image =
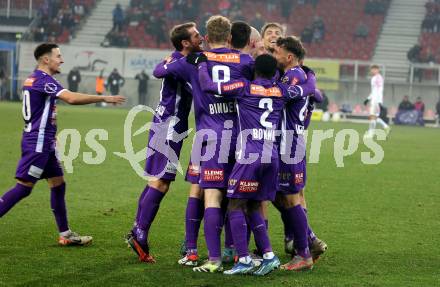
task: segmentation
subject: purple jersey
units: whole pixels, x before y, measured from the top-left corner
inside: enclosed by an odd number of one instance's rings
[[[238,139],[240,148],[238,151],[239,158],[247,156],[243,153],[256,153],[260,155],[264,151],[271,152],[270,158],[278,158],[278,153],[275,142],[276,140],[276,132],[283,108],[286,101],[294,100],[302,95],[297,93],[302,89],[289,89],[289,86],[281,83],[259,78],[251,82],[245,79],[223,83],[211,80],[206,63],[199,64],[199,79],[201,87],[204,91],[218,94],[228,98],[237,100],[237,104],[240,138]]]
[[[185,58],[166,64],[159,64],[154,71],[154,76],[160,78],[167,76],[173,76],[190,84],[192,88],[192,92],[194,100],[195,116],[197,130],[208,128],[218,133],[218,139],[220,138],[224,125],[224,121],[231,120],[236,127],[236,118],[237,114],[235,108],[234,99],[227,99],[220,97],[206,96],[204,92],[200,89],[200,85],[198,80],[197,67],[186,62]],[[253,59],[247,54],[242,54],[238,51],[225,48],[219,48],[204,52],[208,59],[208,66],[209,72],[215,82],[225,82],[236,79],[244,78],[251,79],[252,75]]]
[[[57,129],[56,122],[56,100],[59,94],[65,90],[57,80],[51,76],[40,70],[35,70],[24,82],[22,91],[23,101],[23,105],[22,109],[25,126],[23,134],[22,145],[22,150],[32,150],[38,153],[52,151],[55,149],[55,138]]]
[[[160,91],[160,101],[156,109],[155,116],[153,120],[154,123],[165,123],[169,117],[174,116],[180,120],[176,125],[173,120],[169,123],[168,127],[171,136],[172,127],[179,134],[188,130],[188,116],[191,109],[192,98],[191,87],[185,82],[179,81],[173,77],[165,77],[162,82],[162,85]],[[171,56],[173,61],[178,60],[184,56],[178,51],[174,51]]]
[[[283,115],[281,121],[281,137],[280,150],[281,154],[285,154],[287,152],[286,147],[286,131],[293,131],[294,134],[297,135],[303,134],[305,121],[308,114],[308,109],[309,97],[308,96],[304,97],[298,97],[294,100],[289,102],[284,108]],[[285,73],[281,78],[282,82],[288,85],[299,85],[303,84],[307,82],[307,75],[300,66],[296,66]],[[295,144],[291,146],[293,150],[296,148]]]

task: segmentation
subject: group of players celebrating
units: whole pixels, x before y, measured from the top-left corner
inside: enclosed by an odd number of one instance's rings
[[[159,104],[156,111],[153,125],[159,126],[150,131],[146,168],[146,173],[150,176],[148,184],[140,196],[135,223],[126,240],[143,262],[156,262],[149,250],[148,237],[150,227],[158,211],[160,204],[176,175],[177,163],[163,152],[154,152],[156,144],[166,145],[170,154],[180,155],[182,143],[174,141],[174,135],[184,133],[188,128],[188,114],[193,101],[196,127],[197,132],[207,130],[212,133],[197,133],[193,145],[190,162],[185,179],[191,184],[186,211],[185,229],[186,233],[179,264],[192,267],[195,272],[222,272],[224,263],[236,262],[231,269],[224,271],[226,275],[243,274],[265,275],[280,267],[285,270],[309,270],[327,248],[326,244],[315,236],[308,223],[304,195],[306,175],[305,145],[303,135],[309,124],[314,102],[322,101],[313,71],[302,65],[305,55],[305,50],[300,40],[294,36],[285,37],[281,26],[276,23],[267,23],[262,30],[262,35],[246,23],[241,21],[232,23],[224,16],[212,16],[206,23],[207,34],[204,39],[199,33],[195,23],[185,23],[174,27],[169,34],[176,50],[170,57],[155,67],[154,76],[163,79]],[[284,226],[286,252],[292,255],[292,259],[284,265],[273,252],[268,234],[267,206],[270,201],[279,210]],[[202,219],[209,259],[200,264],[197,247],[198,235]],[[252,232],[257,249],[251,254],[248,247]],[[221,253],[221,231],[225,229],[225,247]],[[210,49],[203,52],[202,43]],[[211,157],[200,156],[212,152]]]
[[[284,35],[282,26],[276,23],[267,23],[260,33],[245,22],[232,22],[220,15],[210,17],[206,24],[207,32],[205,39],[200,35],[194,22],[174,26],[169,34],[175,50],[169,58],[155,67],[154,75],[163,80],[160,92],[160,102],[156,110],[150,132],[145,172],[150,178],[140,197],[134,224],[126,239],[141,261],[151,263],[156,262],[149,250],[148,236],[150,227],[159,209],[161,201],[175,179],[182,143],[178,136],[188,131],[188,117],[193,102],[197,132],[209,129],[210,133],[198,133],[194,140],[191,159],[185,178],[191,185],[186,209],[185,236],[179,264],[192,267],[195,272],[222,272],[224,263],[236,263],[223,274],[244,274],[265,275],[278,268],[297,271],[310,269],[327,248],[326,244],[315,236],[308,222],[304,191],[306,180],[305,145],[303,135],[309,124],[314,102],[322,101],[313,71],[302,65],[306,52],[298,38]],[[86,245],[92,242],[92,236],[82,236],[69,229],[65,201],[66,186],[55,148],[56,120],[56,100],[60,99],[70,104],[86,104],[100,102],[120,104],[126,100],[123,96],[97,96],[75,93],[64,89],[53,76],[59,72],[63,59],[57,44],[45,43],[35,48],[34,55],[38,63],[37,68],[23,83],[23,116],[25,123],[22,140],[22,156],[18,164],[16,174],[17,184],[0,197],[0,218],[18,202],[29,195],[38,179],[47,179],[51,192],[51,205],[60,234],[58,242],[62,245]],[[268,233],[267,207],[271,201],[280,213],[284,228],[286,252],[292,256],[290,261],[282,265],[272,249]],[[209,259],[200,263],[197,242],[202,219]],[[252,254],[248,247],[252,232],[257,248]],[[225,232],[224,248],[221,252],[221,235],[223,228]],[[203,52],[202,44],[210,49]]]

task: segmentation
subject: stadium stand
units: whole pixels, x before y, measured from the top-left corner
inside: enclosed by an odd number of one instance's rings
[[[145,48],[171,48],[165,36],[170,27],[180,22],[189,20],[198,22],[199,29],[203,31],[203,23],[210,15],[219,13],[226,15],[235,20],[245,20],[251,22],[256,18],[256,14],[261,14],[261,18],[267,21],[278,21],[284,18],[288,32],[297,35],[302,35],[310,57],[368,60],[372,57],[379,33],[383,24],[389,1],[385,0],[338,1],[338,9],[333,9],[335,1],[302,0],[296,1],[240,1],[206,1],[161,1],[133,0],[130,7],[126,11],[125,24],[121,35],[126,35],[129,39],[130,47]],[[356,30],[359,25],[367,26],[368,35],[361,37],[355,37]],[[307,41],[307,32],[311,32],[311,40]],[[160,19],[166,19],[166,21],[157,21]],[[295,15],[302,15],[296,18]],[[306,30],[306,37],[303,36]]]

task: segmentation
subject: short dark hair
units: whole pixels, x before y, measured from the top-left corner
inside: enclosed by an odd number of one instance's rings
[[[173,45],[177,51],[181,51],[183,50],[183,46],[181,42],[184,40],[188,40],[189,41],[191,37],[191,35],[188,30],[191,28],[196,26],[197,25],[193,22],[188,22],[183,24],[177,25],[172,28],[170,32],[170,39]]]
[[[48,53],[52,53],[52,49],[60,47],[57,44],[53,43],[44,43],[37,46],[34,51],[34,56],[37,61],[42,56]]]
[[[277,61],[272,55],[268,54],[262,54],[255,59],[255,74],[262,77],[267,79],[271,79],[274,77],[277,70]]]
[[[299,60],[303,60],[306,54],[306,51],[302,43],[299,39],[299,38],[292,36],[288,36],[290,37],[284,37],[278,38],[276,43],[278,47],[280,47],[295,55],[298,59]]]
[[[231,44],[233,48],[241,49],[245,47],[249,42],[251,32],[251,28],[250,27],[246,22],[241,21],[237,21],[232,23],[231,32]]]
[[[380,70],[380,69],[379,65],[375,64],[374,64],[370,66],[370,69],[376,69]]]

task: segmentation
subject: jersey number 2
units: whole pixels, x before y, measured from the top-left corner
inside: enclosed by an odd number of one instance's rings
[[[267,128],[271,128],[273,127],[272,123],[267,121],[267,119],[270,113],[273,112],[273,103],[271,98],[264,98],[259,101],[259,108],[264,109],[265,109],[265,111],[260,118],[260,124],[263,126]]]

